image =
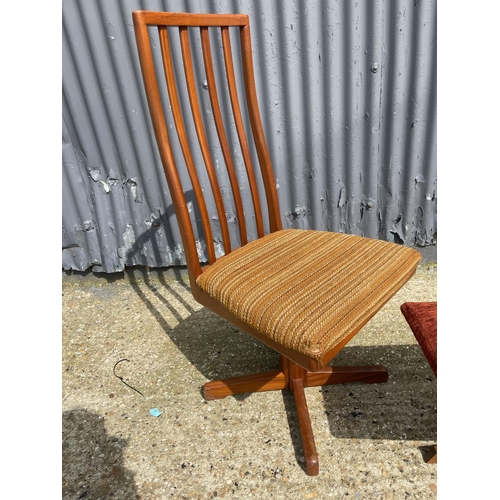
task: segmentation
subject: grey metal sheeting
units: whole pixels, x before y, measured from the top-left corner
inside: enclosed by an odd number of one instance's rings
[[[228,13],[249,13],[256,81],[263,123],[274,168],[284,227],[320,229],[361,235],[421,247],[437,243],[436,211],[437,195],[436,164],[436,1],[304,1],[141,1],[63,0],[63,269],[112,273],[133,265],[160,267],[185,264],[179,233],[151,127],[140,72],[131,15],[133,10]],[[201,104],[209,107],[208,93],[204,91],[202,61],[194,58]],[[227,200],[227,216],[234,234],[236,226],[231,201]],[[199,237],[200,260],[207,260],[202,233]],[[224,165],[220,149],[213,148],[214,162]],[[223,252],[216,226],[214,236],[219,255]],[[244,205],[252,206],[249,191],[243,191]],[[215,206],[208,204],[216,224]],[[229,134],[231,141],[237,140],[233,129]],[[175,64],[183,65],[179,55]]]

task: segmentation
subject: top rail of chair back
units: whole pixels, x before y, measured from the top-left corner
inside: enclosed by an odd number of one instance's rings
[[[223,26],[239,26],[241,27],[249,25],[249,16],[246,14],[195,14],[168,12],[164,12],[144,11],[141,10],[132,12],[134,21],[148,25],[156,26],[160,25],[167,26],[187,26],[200,27]]]

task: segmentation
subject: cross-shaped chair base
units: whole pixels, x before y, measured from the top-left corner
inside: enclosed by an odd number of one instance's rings
[[[221,399],[230,395],[252,392],[259,392],[289,389],[293,393],[299,422],[306,464],[307,475],[314,476],[319,473],[319,462],[304,389],[310,387],[354,382],[377,383],[388,382],[388,370],[382,366],[344,366],[338,367],[328,366],[316,372],[311,372],[292,362],[285,357],[281,355],[281,369],[250,375],[209,382],[204,385],[204,396],[206,400]]]

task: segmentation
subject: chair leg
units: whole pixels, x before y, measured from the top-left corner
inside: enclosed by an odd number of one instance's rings
[[[222,399],[227,396],[237,394],[288,389],[293,392],[299,423],[306,463],[306,473],[311,476],[319,474],[319,462],[304,389],[310,387],[354,382],[375,383],[388,382],[388,373],[386,368],[382,366],[370,366],[336,367],[328,366],[317,372],[310,372],[282,356],[281,361],[281,369],[245,376],[209,382],[204,385],[204,396],[206,400]]]
[[[376,365],[374,366],[328,366],[317,372],[307,372],[305,386],[309,387],[329,385],[343,383],[361,382],[368,383],[384,383],[388,381],[388,370],[383,366]]]
[[[297,378],[292,381],[292,390],[294,397],[299,423],[306,464],[306,473],[310,476],[315,476],[319,474],[319,462],[312,428],[302,378]]]

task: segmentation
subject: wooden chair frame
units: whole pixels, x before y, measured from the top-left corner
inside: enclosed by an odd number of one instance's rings
[[[248,15],[194,14],[135,11],[133,17],[139,57],[155,136],[179,226],[185,253],[192,294],[199,303],[255,337],[279,353],[281,361],[280,368],[272,371],[205,383],[204,396],[207,400],[218,399],[235,394],[288,389],[294,394],[308,475],[317,475],[319,471],[318,457],[304,391],[308,387],[353,382],[379,383],[388,381],[388,370],[382,366],[339,367],[325,366],[358,332],[358,328],[319,360],[310,358],[273,341],[238,318],[210,296],[197,285],[196,280],[203,271],[199,258],[188,208],[169,137],[159,90],[155,66],[147,27],[158,27],[166,84],[179,141],[200,212],[207,245],[209,265],[216,261],[210,222],[201,186],[191,152],[180,105],[170,48],[168,27],[178,27],[188,94],[197,136],[217,208],[225,252],[231,252],[231,244],[223,201],[203,124],[193,73],[193,66],[188,28],[198,28],[200,32],[204,63],[214,119],[233,192],[241,243],[245,245],[247,240],[244,211],[220,109],[213,66],[209,27],[217,27],[221,29],[226,74],[233,114],[252,197],[258,237],[264,236],[264,226],[256,179],[243,122],[236,86],[229,30],[231,26],[239,29],[246,99],[254,142],[259,162],[269,217],[269,232],[282,230],[278,199],[272,167],[261,121],[254,78],[249,20]]]

